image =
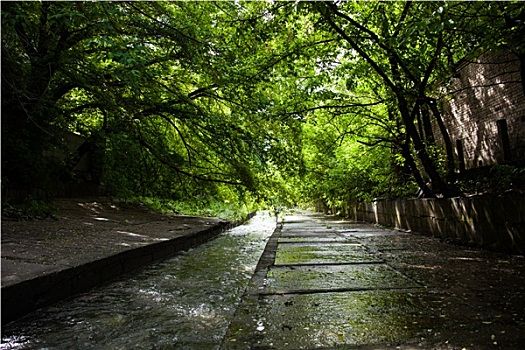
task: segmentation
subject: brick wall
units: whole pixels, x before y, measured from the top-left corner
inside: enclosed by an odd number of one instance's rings
[[[448,87],[451,98],[443,102],[444,119],[454,146],[459,139],[463,145],[465,164],[467,169],[483,165],[500,164],[510,161],[525,160],[525,97],[520,72],[520,63],[517,57],[508,51],[482,56],[475,61],[461,65]],[[501,135],[502,123],[507,125],[509,148],[504,151]],[[439,140],[439,132],[436,128],[435,134]],[[506,120],[500,123],[498,132],[498,120]]]

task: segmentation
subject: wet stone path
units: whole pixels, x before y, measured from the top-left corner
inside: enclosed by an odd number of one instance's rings
[[[509,349],[525,349],[525,259],[445,244],[431,238],[362,224],[358,224],[307,212],[284,216],[284,224],[271,237],[220,349]]]
[[[323,349],[525,349],[525,259],[441,243],[437,239],[347,221],[310,212],[299,211],[285,216],[275,230],[275,220],[266,213],[258,215],[246,224],[224,233],[214,240],[180,255],[121,278],[110,284],[36,312],[6,326],[3,331],[1,349],[107,349],[268,350]]]

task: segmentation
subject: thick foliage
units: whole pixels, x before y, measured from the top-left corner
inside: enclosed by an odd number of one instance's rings
[[[45,156],[47,150],[60,143],[66,131],[84,135],[92,151],[93,165],[101,175],[100,179],[109,193],[121,196],[147,196],[171,198],[218,195],[225,184],[239,187],[237,196],[243,197],[244,189],[255,191],[259,185],[255,172],[263,170],[267,161],[294,147],[293,142],[284,138],[290,123],[265,118],[269,101],[268,76],[263,72],[278,63],[284,46],[267,53],[260,31],[245,31],[246,23],[257,24],[265,9],[257,4],[243,10],[234,4],[194,3],[20,3],[3,4],[3,95],[3,176],[11,186],[45,187],[44,178],[54,179],[72,169],[64,160]],[[261,41],[259,51],[254,51],[250,45]],[[230,23],[219,28],[218,23]]]
[[[274,2],[2,2],[2,186],[46,189],[58,180],[65,182],[73,180],[75,166],[83,153],[91,153],[91,181],[100,182],[109,194],[125,197],[157,198],[203,206],[218,202],[240,203],[257,201],[271,205],[294,204],[303,201],[322,200],[330,204],[411,194],[419,186],[427,196],[457,194],[455,161],[451,143],[439,111],[440,86],[449,79],[457,62],[505,44],[523,59],[523,7],[517,3],[377,2],[310,3]],[[71,154],[63,141],[68,132],[84,136],[86,143]],[[446,146],[441,150],[435,143],[431,124],[437,124]]]

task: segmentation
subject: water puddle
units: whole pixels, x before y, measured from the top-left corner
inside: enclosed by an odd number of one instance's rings
[[[6,326],[2,336],[1,349],[154,349],[218,349],[239,302],[267,242],[275,227],[275,219],[266,213],[261,213],[246,224],[226,232],[214,240],[168,260],[148,267],[134,274],[125,276],[113,283],[32,314]]]

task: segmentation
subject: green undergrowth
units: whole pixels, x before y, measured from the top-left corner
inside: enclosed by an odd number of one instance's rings
[[[462,179],[458,180],[458,185],[462,192],[468,194],[486,194],[499,195],[511,192],[525,194],[525,166],[501,165],[493,165],[484,167],[471,169],[467,170]]]
[[[2,204],[2,217],[13,220],[31,220],[36,219],[41,220],[48,219],[57,220],[56,214],[59,209],[49,200],[32,197],[28,197],[24,203],[19,205],[12,205],[6,202]]]
[[[156,211],[163,213],[172,213],[186,215],[205,217],[216,217],[227,220],[238,220],[244,218],[250,213],[257,210],[257,206],[253,203],[231,202],[227,200],[219,200],[214,198],[203,200],[184,200],[186,201],[146,197],[137,197],[127,200],[133,203],[140,203]]]

